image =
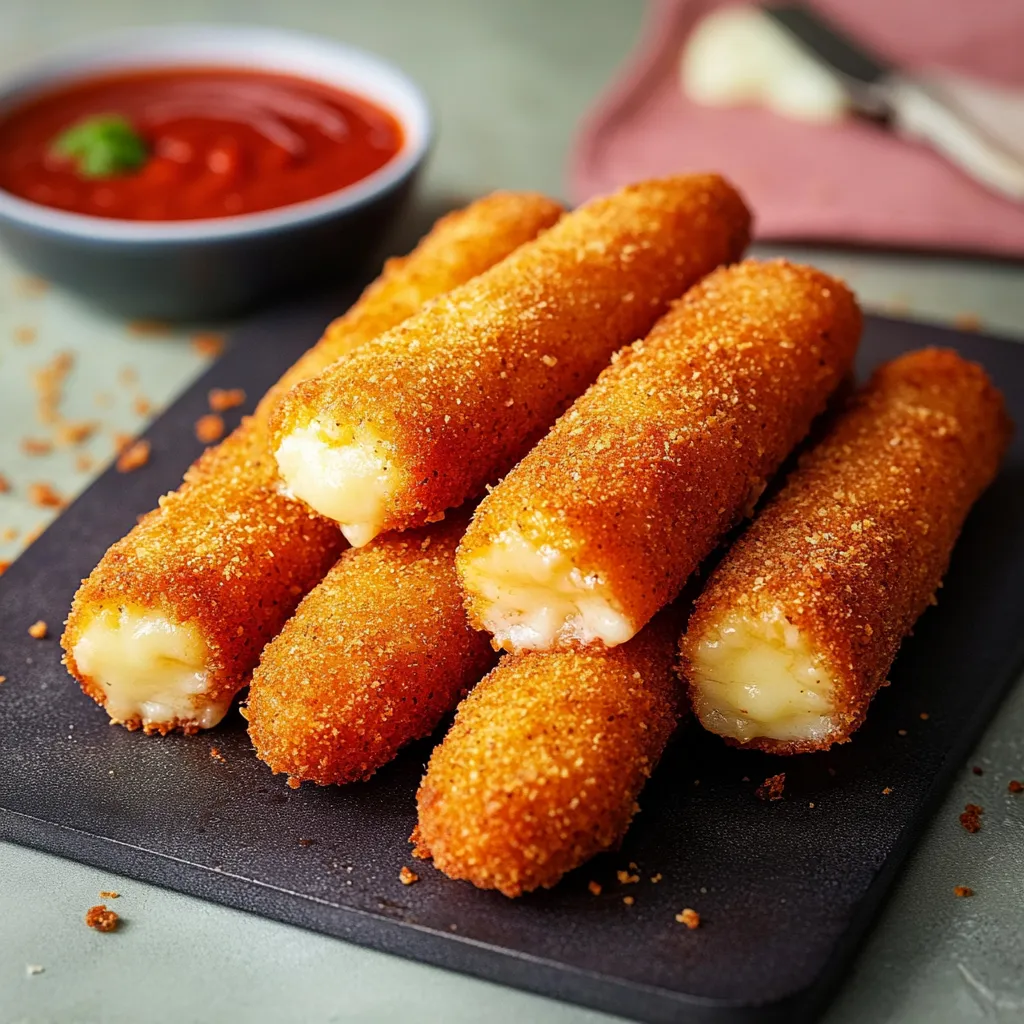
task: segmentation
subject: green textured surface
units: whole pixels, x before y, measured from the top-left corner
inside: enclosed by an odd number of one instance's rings
[[[610,1018],[379,954],[0,843],[0,1022],[251,1021],[477,1021],[581,1024]],[[175,20],[242,21],[276,24],[332,35],[396,60],[425,86],[440,116],[441,136],[421,193],[416,221],[494,187],[533,188],[560,194],[565,157],[576,120],[611,74],[635,38],[641,6],[628,0],[465,0],[341,2],[334,0],[180,0],[172,6],[149,0],[0,0],[0,67],[10,67],[61,43],[107,27]],[[1024,686],[1017,685],[971,760],[986,772],[976,777],[967,769],[933,822],[827,1020],[829,1024],[1024,1021],[1024,798],[1006,794],[1007,779],[1024,776]],[[0,498],[0,559],[13,559],[29,532],[53,516],[26,500],[30,482],[47,482],[71,498],[113,453],[115,433],[137,430],[146,418],[133,408],[140,394],[158,410],[206,365],[187,340],[193,331],[142,335],[54,290],[38,291],[0,252],[0,471],[14,487]],[[800,248],[786,251],[846,276],[869,308],[941,321],[971,314],[995,332],[1024,338],[1024,266],[1004,262]],[[75,468],[79,449],[63,448],[43,457],[22,454],[20,438],[48,434],[38,417],[29,375],[62,351],[75,356],[61,411],[70,419],[98,421],[97,432],[84,448],[95,460],[91,472]],[[83,913],[108,887],[124,894],[114,905],[127,921],[122,932],[101,936],[82,925]],[[983,831],[970,837],[956,819],[968,799],[986,807]],[[957,883],[976,890],[971,900],[952,897]],[[27,344],[16,339],[18,328],[30,328],[36,339]],[[28,964],[41,965],[44,973],[28,975]]]

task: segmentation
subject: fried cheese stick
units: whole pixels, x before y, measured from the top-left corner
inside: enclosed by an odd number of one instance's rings
[[[638,808],[637,799],[678,722],[682,691],[674,667],[678,619],[671,609],[654,619],[633,641],[613,649],[589,649],[506,655],[462,703],[449,733],[433,753],[418,793],[419,822],[412,836],[417,856],[428,857],[447,875],[513,897],[538,888],[554,886],[563,875],[596,854],[619,844]]]
[[[573,399],[591,383],[616,349],[644,334],[675,296],[720,264],[738,259],[748,239],[749,215],[737,193],[717,175],[695,175],[640,183],[567,214],[553,229],[341,364],[296,387],[281,403],[273,419],[275,455],[288,488],[317,511],[339,522],[348,541],[361,546],[383,530],[404,529],[428,523],[481,491],[523,455]]]
[[[182,487],[171,493],[126,536],[111,547],[76,594],[62,642],[67,667],[88,695],[105,707],[112,721],[152,733],[212,727],[224,716],[235,693],[244,686],[264,644],[276,634],[304,594],[325,575],[345,546],[337,526],[282,492],[268,444],[266,422],[274,401],[286,385],[318,369],[411,315],[437,295],[483,271],[557,220],[562,211],[556,203],[536,195],[500,193],[479,201],[439,222],[409,257],[391,261],[350,311],[329,327],[322,341],[299,361],[232,435],[206,453],[187,471]]]
[[[419,530],[385,535],[364,548],[347,551],[319,585],[308,594],[278,636],[265,648],[250,685],[246,715],[255,753],[275,771],[323,785],[367,779],[411,740],[427,735],[492,664],[495,656],[485,636],[469,628],[454,567],[455,550],[469,517],[461,513],[446,522]]]
[[[900,645],[936,594],[968,511],[995,476],[1012,430],[1001,396],[980,367],[947,350],[925,348],[882,366],[768,505],[720,563],[697,602],[682,643],[683,664],[695,710],[703,725],[731,742],[779,754],[821,750],[846,740],[863,723],[872,697],[885,680]]]
[[[861,315],[853,297],[842,283],[808,267],[752,260],[716,271],[675,304],[645,339],[623,352],[543,439],[481,503],[461,545],[457,563],[473,625],[493,633],[495,645],[513,650],[596,644],[611,646],[628,641],[660,608],[676,597],[686,580],[735,523],[749,514],[767,481],[800,440],[851,367],[861,331]]]

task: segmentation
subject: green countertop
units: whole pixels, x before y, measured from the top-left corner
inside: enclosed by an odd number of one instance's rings
[[[577,1024],[611,1018],[373,952],[9,845],[0,845],[0,1024],[94,1022],[327,1021],[475,1021]],[[10,67],[59,44],[108,27],[189,20],[277,24],[335,36],[397,61],[424,85],[439,113],[441,136],[421,190],[415,222],[497,186],[563,193],[563,167],[575,123],[635,39],[642,5],[626,0],[366,0],[179,0],[172,6],[151,0],[0,0],[0,67]],[[827,1024],[1024,1021],[1024,798],[1007,795],[1006,779],[1024,776],[1024,684],[1017,684],[970,761],[986,771],[976,777],[966,768],[918,848],[840,995],[826,1016]],[[189,342],[199,328],[161,333],[141,332],[26,278],[0,251],[0,471],[13,487],[0,495],[0,560],[14,558],[32,532],[57,513],[29,502],[29,485],[48,482],[65,498],[80,492],[113,453],[118,433],[133,432],[193,379],[209,359]],[[788,247],[785,251],[845,276],[868,308],[946,322],[970,315],[997,333],[1024,338],[1024,265],[1005,262]],[[29,456],[20,447],[24,436],[45,436],[29,375],[66,351],[72,356],[61,409],[70,419],[98,421],[97,431],[85,445]],[[81,917],[106,888],[122,893],[115,905],[127,925],[113,936],[86,930]],[[986,806],[985,828],[973,837],[961,830],[956,817],[968,799]],[[951,889],[961,883],[975,889],[973,899],[955,899]]]

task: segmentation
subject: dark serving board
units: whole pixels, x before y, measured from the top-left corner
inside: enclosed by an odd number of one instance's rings
[[[367,784],[291,791],[252,755],[239,714],[201,737],[149,738],[114,728],[64,673],[56,640],[33,641],[25,629],[41,617],[57,632],[79,579],[181,473],[199,450],[191,431],[210,386],[241,387],[255,397],[317,336],[328,310],[306,306],[257,321],[239,333],[230,352],[151,427],[152,464],[128,477],[106,472],[0,579],[0,784],[0,836],[161,885],[408,957],[646,1021],[796,1021],[814,1016],[839,981],[914,841],[1024,660],[1024,435],[1018,434],[1002,474],[969,519],[939,604],[925,615],[854,742],[827,754],[784,759],[731,749],[694,727],[677,738],[641,800],[643,808],[621,851],[590,863],[552,890],[513,901],[449,880],[411,858],[407,838],[415,821],[414,794],[430,745],[417,743]],[[1006,394],[1014,419],[1024,424],[1024,346],[922,325],[870,319],[859,360],[862,372],[908,348],[951,344],[987,367]],[[759,802],[754,786],[778,770],[787,772],[784,799]],[[699,909],[703,925],[692,933],[673,919],[683,906]],[[641,883],[621,887],[614,874],[630,862],[638,864]],[[415,866],[422,881],[406,888],[397,880],[403,863]],[[602,882],[604,894],[590,895],[589,880]],[[210,758],[215,745],[227,763]]]

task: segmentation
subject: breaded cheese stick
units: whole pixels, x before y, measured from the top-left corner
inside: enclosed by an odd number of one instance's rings
[[[87,694],[104,706],[113,721],[151,732],[212,727],[223,717],[235,693],[244,686],[264,644],[276,634],[305,592],[325,575],[345,545],[337,527],[282,492],[267,442],[266,423],[275,389],[258,410],[221,444],[208,450],[187,472],[183,486],[168,495],[126,537],[112,546],[76,594],[62,642],[67,666]],[[324,340],[285,375],[285,381],[315,369],[405,318],[436,295],[483,270],[557,220],[561,209],[551,201],[535,195],[497,194],[443,219],[408,258],[390,262],[349,313],[333,324]]]
[[[806,432],[852,364],[861,329],[861,316],[853,296],[843,284],[814,269],[778,262],[747,261],[715,272],[689,292],[655,326],[648,337],[625,350],[526,457],[481,503],[460,547],[458,564],[472,624],[493,633],[495,645],[512,650],[595,644],[613,646],[629,639],[664,605],[676,597],[688,577],[734,524],[751,512],[767,481]]]
[[[366,779],[395,756],[404,744],[429,733],[491,665],[495,657],[485,636],[469,628],[454,567],[455,550],[469,518],[460,513],[447,522],[419,530],[386,535],[362,549],[347,551],[322,581],[305,598],[279,635],[265,647],[250,686],[246,716],[256,754],[276,772],[325,785]]]
[[[462,702],[451,730],[433,753],[418,793],[419,822],[412,837],[418,856],[429,857],[444,874],[513,897],[538,888],[554,886],[563,875],[596,854],[619,844],[638,808],[637,799],[676,726],[680,711],[681,689],[674,665],[678,618],[670,608],[629,643],[614,649],[590,649],[508,655]]]
[[[886,676],[903,639],[935,596],[968,510],[995,476],[1012,430],[1001,396],[980,367],[947,350],[925,349],[883,365],[718,566],[698,600],[682,643],[683,664],[695,710],[704,726],[734,743],[784,755],[822,749],[847,740],[865,719],[869,703]]]
[[[348,541],[360,546],[382,531],[423,525],[478,493],[522,456],[566,407],[595,378],[616,349],[644,334],[672,299],[719,264],[737,259],[748,241],[749,215],[736,191],[716,175],[697,175],[640,183],[569,213],[551,230],[345,362],[298,386],[283,399],[273,419],[275,456],[288,488],[315,510],[339,522]]]

